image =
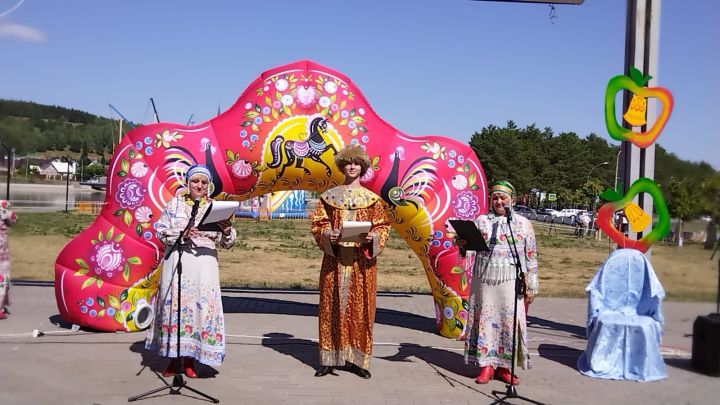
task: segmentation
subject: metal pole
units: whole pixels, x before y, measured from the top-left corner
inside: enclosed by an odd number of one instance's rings
[[[626,35],[624,73],[629,76],[630,72],[630,67],[634,66],[644,74],[654,77],[647,86],[657,85],[660,11],[661,7],[661,0],[627,0]],[[643,150],[626,141],[621,144],[622,158],[622,170],[623,192],[626,192],[633,182],[642,177],[653,179],[655,168],[655,146],[654,143]],[[640,193],[636,198],[637,203],[651,218],[653,214],[653,198],[645,193]],[[656,103],[648,103],[647,110],[647,121],[651,123],[657,120],[658,111]],[[625,91],[623,97],[623,112],[628,110],[632,96],[631,92]],[[642,238],[643,232],[634,233],[630,232],[629,237],[636,240]],[[633,129],[630,124],[623,122],[624,128]],[[644,133],[647,129],[647,125],[640,127]],[[645,254],[649,257],[650,251]]]
[[[69,193],[69,185],[70,165],[70,161],[69,157],[66,157],[67,170],[66,173],[66,194],[65,209],[65,213],[68,213]]]
[[[11,178],[10,169],[10,160],[9,160],[11,156],[11,148],[3,142],[0,144],[6,149],[7,153],[6,166],[7,170],[6,183],[6,200],[10,201],[10,182]]]
[[[618,178],[619,173],[618,172],[619,168],[620,154],[621,154],[623,149],[621,145],[617,154],[616,159],[615,177],[614,180],[614,190],[617,190]]]
[[[156,123],[158,123],[160,122],[156,107],[154,101],[152,97],[150,99],[154,113]]]

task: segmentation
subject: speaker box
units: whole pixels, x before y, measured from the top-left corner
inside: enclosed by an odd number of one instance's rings
[[[695,319],[693,326],[692,355],[691,363],[694,368],[703,373],[712,376],[720,376],[720,313],[713,313],[706,316],[700,316]]]

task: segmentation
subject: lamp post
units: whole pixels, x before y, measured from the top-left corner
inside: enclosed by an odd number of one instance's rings
[[[619,163],[619,159],[620,155],[622,152],[622,147],[620,147],[616,157],[615,180],[614,178],[614,190],[617,190],[618,177]]]
[[[592,167],[588,173],[586,180],[586,184],[588,182],[591,174],[594,169],[600,166],[604,165],[608,165],[609,163],[608,161],[604,161],[604,162],[599,163]]]
[[[589,181],[590,176],[594,169],[600,166],[604,165],[608,165],[609,163],[608,161],[604,161],[593,166],[589,171],[586,180],[586,185]],[[592,206],[591,204],[592,210],[593,214],[595,210],[596,199],[597,201],[597,196],[593,195]],[[594,190],[593,194],[595,194]]]

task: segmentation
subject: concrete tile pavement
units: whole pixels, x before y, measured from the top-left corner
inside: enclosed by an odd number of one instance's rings
[[[189,386],[220,399],[221,403],[320,404],[355,401],[376,404],[473,404],[493,402],[492,390],[505,391],[505,386],[496,380],[485,386],[476,385],[472,379],[478,370],[462,363],[463,343],[443,338],[434,332],[434,311],[431,297],[426,295],[379,294],[371,380],[364,380],[342,369],[322,379],[313,376],[317,360],[317,294],[311,292],[227,290],[223,295],[226,318],[227,357],[221,368],[202,367],[200,379],[188,380]],[[164,361],[141,349],[145,333],[104,333],[69,330],[58,317],[53,287],[15,286],[11,289],[13,303],[11,317],[0,322],[0,404],[104,404],[127,403],[127,398],[164,385],[157,373],[165,367]],[[663,345],[669,376],[666,380],[649,383],[599,380],[583,376],[575,370],[575,361],[585,346],[584,332],[586,300],[539,298],[530,308],[529,344],[534,363],[533,370],[517,370],[522,383],[516,387],[519,394],[540,402],[556,404],[599,404],[634,401],[658,404],[714,404],[720,396],[720,380],[689,370],[692,324],[696,316],[714,311],[713,303],[664,303],[666,323]],[[166,395],[167,390],[137,403],[158,404],[201,404],[191,391],[182,390],[183,395]],[[32,338],[33,329],[45,332],[43,336]],[[519,399],[508,403],[527,403]]]

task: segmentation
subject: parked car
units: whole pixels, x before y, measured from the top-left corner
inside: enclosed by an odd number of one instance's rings
[[[556,216],[559,217],[569,217],[574,219],[575,218],[579,215],[580,210],[576,209],[562,209],[562,210],[558,212]]]
[[[514,212],[520,215],[527,216],[528,214],[532,214],[535,213],[535,210],[526,206],[522,205],[516,205],[512,208]]]
[[[558,211],[555,210],[550,208],[541,208],[537,210],[537,214],[554,216],[558,216]]]

